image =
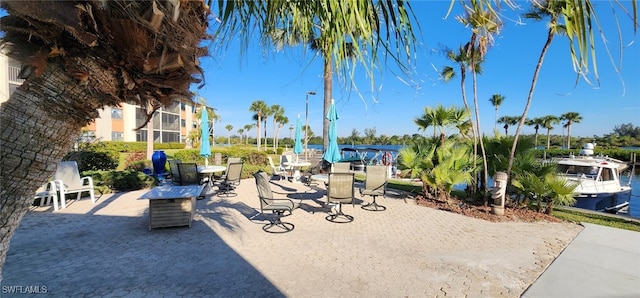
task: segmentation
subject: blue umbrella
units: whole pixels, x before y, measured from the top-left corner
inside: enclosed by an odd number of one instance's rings
[[[329,110],[326,117],[329,121],[329,125],[328,138],[329,138],[328,147],[324,153],[323,158],[328,162],[334,164],[342,159],[337,141],[337,123],[336,123],[339,118],[335,105],[334,100],[332,100]]]
[[[208,113],[206,107],[203,106],[200,120],[201,128],[201,134],[200,155],[205,158],[205,165],[208,165],[208,159],[211,155],[211,151],[209,137],[209,120]]]
[[[298,116],[296,124],[295,133],[295,144],[293,149],[293,153],[297,155],[303,153],[302,136],[302,124],[299,116]]]

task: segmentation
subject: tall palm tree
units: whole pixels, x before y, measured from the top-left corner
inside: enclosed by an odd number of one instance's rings
[[[539,129],[543,124],[543,119],[541,118],[535,118],[533,119],[527,119],[525,123],[526,125],[531,126],[534,128],[535,132],[535,148],[539,147],[538,146],[538,135]]]
[[[284,114],[284,108],[277,104],[275,104],[270,107],[271,113],[273,117],[273,151],[276,152],[277,146],[278,131],[279,131],[278,121]]]
[[[579,113],[575,112],[568,112],[560,116],[561,121],[562,120],[566,120],[567,132],[567,149],[571,148],[570,144],[571,136],[570,131],[572,124],[576,123],[580,123],[582,119],[582,117]]]
[[[230,136],[232,129],[233,131],[233,126],[229,124],[228,123],[225,127],[225,128],[228,132],[228,146],[230,146],[231,145],[230,140],[231,134]]]
[[[262,113],[262,117],[264,128],[263,133],[264,131],[264,136],[263,140],[264,146],[264,150],[267,151],[267,145],[268,141],[267,136],[267,122],[268,118],[272,116],[273,114],[272,108],[269,106],[267,106],[266,111],[265,109]]]
[[[477,88],[477,72],[475,68],[477,61],[483,61],[488,49],[492,42],[494,35],[498,33],[502,26],[502,23],[498,16],[496,10],[491,7],[491,4],[476,0],[470,0],[470,5],[465,5],[465,15],[455,18],[461,23],[471,28],[471,34],[470,41],[466,44],[465,49],[470,57],[473,83],[473,94],[476,124],[475,128],[477,136],[481,136],[481,123],[478,103]],[[483,163],[483,181],[484,191],[488,193],[488,176],[487,159],[482,136],[478,137]]]
[[[494,130],[498,129],[497,128],[498,118],[498,110],[501,105],[506,97],[504,95],[498,94],[493,94],[489,99],[489,100],[494,107],[495,109],[495,119]]]
[[[262,100],[257,100],[253,102],[252,102],[249,108],[249,111],[254,112],[254,119],[256,122],[257,132],[256,136],[257,142],[257,149],[261,151],[261,135],[260,137],[261,129],[261,125],[263,118],[264,115],[268,113],[269,108],[267,104]],[[266,125],[265,128],[266,130]]]
[[[242,145],[242,141],[244,132],[245,130],[243,128],[239,128],[237,131],[237,132],[239,135],[240,139],[239,144]]]
[[[245,134],[245,140],[247,146],[248,144],[249,136],[249,132],[253,129],[254,125],[255,124],[247,124],[244,126]]]
[[[277,124],[277,128],[275,134],[275,139],[274,152],[277,152],[277,148],[279,147],[279,134],[284,126],[289,123],[289,118],[283,115],[280,115],[274,118],[274,120]]]
[[[542,120],[542,127],[547,129],[547,143],[546,148],[550,150],[550,132],[554,127],[553,128],[554,125],[559,123],[560,119],[557,117],[553,115],[548,115],[541,118]]]
[[[572,0],[567,1],[551,0],[546,1],[533,2],[531,10],[523,16],[526,18],[536,20],[549,19],[547,27],[547,37],[540,53],[533,75],[530,88],[524,110],[520,121],[517,127],[507,169],[507,174],[510,175],[513,164],[518,139],[523,125],[528,113],[530,107],[540,71],[547,52],[556,35],[567,35],[571,41],[577,36],[580,40],[582,36],[586,37],[591,30],[591,24],[590,20],[585,23],[585,18],[591,19],[591,16],[587,16],[592,10],[591,6],[588,1]],[[574,68],[583,70],[585,61],[584,55],[588,54],[586,49],[581,46],[577,52],[572,41],[570,44],[570,50]],[[562,17],[572,29],[568,32],[566,24],[559,23]],[[583,4],[587,4],[585,11]],[[580,56],[576,60],[576,53]],[[547,141],[547,149],[549,146],[549,141]]]

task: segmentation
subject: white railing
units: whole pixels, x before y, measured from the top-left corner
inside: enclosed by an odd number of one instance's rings
[[[20,72],[20,68],[18,67],[9,66],[9,72],[8,77],[9,83],[18,84],[22,84],[24,81],[24,79],[20,79],[18,76]]]

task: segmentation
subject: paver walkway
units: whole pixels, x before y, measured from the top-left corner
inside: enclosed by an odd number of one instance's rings
[[[95,205],[86,199],[70,203],[66,209],[54,212],[48,207],[36,207],[26,215],[12,239],[4,269],[3,297],[25,297],[21,294],[9,294],[7,290],[44,290],[53,296],[152,297],[160,296],[274,297],[519,297],[540,275],[582,229],[579,225],[564,223],[493,223],[420,206],[399,193],[377,201],[388,208],[385,212],[371,212],[347,205],[342,209],[356,218],[349,224],[335,224],[325,220],[324,189],[273,180],[273,190],[301,200],[303,206],[285,220],[295,224],[295,230],[286,234],[267,234],[261,228],[265,221],[250,219],[259,207],[254,179],[241,181],[237,197],[225,198],[210,195],[197,202],[197,213],[191,228],[184,227],[148,230],[148,201],[138,199],[146,190],[102,196]]]

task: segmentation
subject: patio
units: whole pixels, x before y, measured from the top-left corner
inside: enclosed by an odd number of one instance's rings
[[[370,212],[349,204],[342,208],[356,219],[350,224],[335,224],[325,220],[327,210],[321,202],[325,201],[323,186],[311,187],[286,181],[272,181],[272,190],[281,193],[295,193],[289,198],[301,200],[301,207],[285,220],[295,224],[295,231],[276,235],[263,232],[261,228],[265,221],[249,219],[260,209],[254,179],[246,179],[237,189],[238,197],[223,198],[210,194],[196,203],[197,210],[191,228],[184,227],[148,230],[148,201],[138,198],[148,190],[103,195],[94,206],[89,200],[71,201],[66,209],[52,212],[53,207],[35,207],[25,217],[12,239],[3,274],[3,285],[46,286],[47,293],[57,296],[142,296],[309,297],[349,296],[354,297],[428,296],[519,297],[581,230],[581,226],[564,223],[492,223],[415,205],[410,197],[397,193],[377,200],[389,208],[383,212]],[[356,190],[356,198],[368,202],[370,198],[360,198]]]

